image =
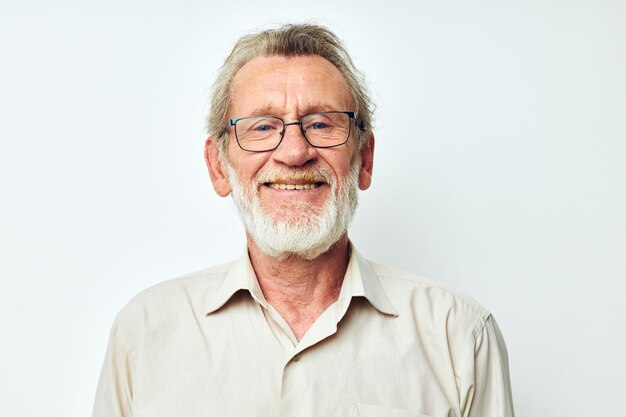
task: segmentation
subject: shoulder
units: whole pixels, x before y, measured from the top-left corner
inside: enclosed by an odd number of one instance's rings
[[[207,302],[221,285],[233,262],[231,262],[204,269],[173,279],[162,282],[146,289],[134,296],[118,313],[113,326],[121,339],[136,339],[138,335],[150,328],[178,320],[182,316],[192,315],[196,316],[202,314]],[[135,344],[131,340],[129,344]]]
[[[415,326],[422,336],[440,338],[447,344],[453,356],[459,357],[467,354],[468,350],[472,350],[477,340],[488,327],[488,323],[492,320],[491,312],[469,296],[432,280],[407,272],[367,261],[378,278],[382,288],[391,303],[395,307],[404,326]]]
[[[434,358],[442,354],[451,361],[455,375],[459,375],[485,337],[492,339],[500,338],[495,322],[490,312],[471,297],[432,280],[410,273],[367,261],[376,275],[385,294],[398,313],[397,326],[402,329],[414,328],[419,340],[427,340],[432,351],[429,355]],[[445,359],[439,358],[439,362]]]
[[[487,318],[491,314],[488,310],[469,296],[435,281],[415,274],[368,261],[369,264],[379,279],[382,287],[392,302],[396,301],[402,303],[416,304],[436,310],[461,310],[474,316]]]

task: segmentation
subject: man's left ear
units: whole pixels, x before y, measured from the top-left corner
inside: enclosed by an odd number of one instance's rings
[[[369,188],[371,184],[372,173],[373,169],[373,164],[375,141],[373,132],[369,136],[366,140],[361,149],[361,167],[359,175],[359,187],[361,190],[365,190]]]

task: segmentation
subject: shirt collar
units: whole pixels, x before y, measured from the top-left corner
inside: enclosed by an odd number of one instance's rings
[[[361,256],[350,242],[351,255],[346,275],[344,278],[344,287],[347,283],[352,289],[348,294],[352,297],[361,296],[366,298],[372,306],[382,313],[387,315],[398,316],[398,313],[388,298],[383,289],[379,278],[367,260]]]
[[[371,305],[383,314],[398,316],[398,312],[391,303],[385,293],[378,277],[370,265],[356,250],[350,242],[351,255],[342,286],[339,299],[348,303],[354,297],[365,297]],[[205,311],[207,315],[221,309],[235,293],[241,290],[246,290],[262,307],[267,308],[267,302],[260,287],[246,250],[240,258],[233,262],[219,288],[209,300]]]
[[[242,256],[233,262],[230,267],[217,291],[209,298],[207,306],[205,310],[207,315],[212,313],[224,306],[235,293],[241,290],[248,291],[255,301],[265,308],[267,308],[267,302],[263,294],[250,261],[247,249],[247,247]]]

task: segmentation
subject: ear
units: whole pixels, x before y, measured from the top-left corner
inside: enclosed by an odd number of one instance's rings
[[[359,175],[359,187],[361,190],[365,190],[369,188],[371,184],[371,182],[373,167],[374,150],[375,144],[374,134],[370,132],[370,136],[362,146],[361,153],[361,167]]]
[[[213,136],[209,136],[205,141],[204,154],[205,160],[213,186],[217,194],[222,197],[225,197],[229,195],[231,191],[230,185],[226,171],[222,164],[220,159],[218,146]]]

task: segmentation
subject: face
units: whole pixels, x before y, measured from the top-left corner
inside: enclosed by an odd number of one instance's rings
[[[320,149],[309,146],[297,125],[286,127],[285,135],[279,147],[273,151],[257,153],[243,151],[237,145],[233,128],[229,129],[228,155],[220,158],[215,150],[207,150],[207,159],[216,191],[222,196],[232,192],[248,233],[263,252],[272,256],[294,254],[311,259],[322,253],[344,234],[356,206],[357,186],[365,189],[369,186],[373,148],[373,139],[357,154],[354,136],[345,144],[335,148]],[[285,57],[258,57],[245,64],[234,78],[231,89],[233,103],[229,117],[240,117],[256,115],[273,115],[281,117],[287,122],[295,121],[306,115],[321,111],[349,111],[354,109],[345,79],[331,63],[319,56]]]

